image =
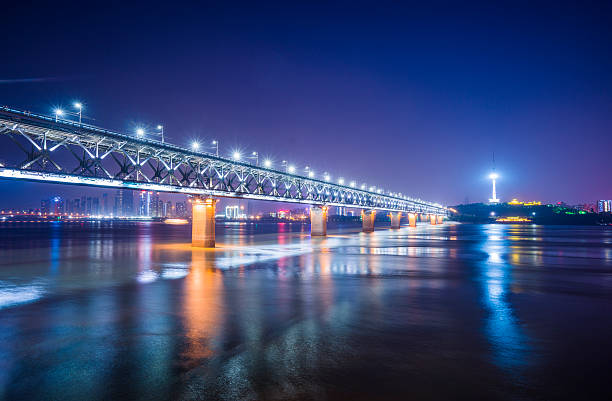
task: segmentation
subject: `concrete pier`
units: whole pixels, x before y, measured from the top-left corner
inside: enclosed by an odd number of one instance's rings
[[[391,224],[391,228],[394,229],[399,229],[400,227],[400,225],[402,214],[401,212],[391,212],[389,216],[390,216]]]
[[[192,203],[192,246],[196,247],[215,248],[215,214],[217,199],[194,197]]]
[[[362,210],[361,214],[362,220],[362,231],[365,232],[373,232],[374,230],[374,224],[375,220],[376,212],[375,210]]]
[[[432,225],[436,225],[437,223],[436,215],[432,214],[429,215],[430,223]]]
[[[417,214],[411,213],[408,214],[409,226],[412,227],[416,227],[417,219]]]
[[[327,214],[328,208],[325,206],[314,206],[310,208],[311,228],[311,236],[326,236],[327,232]]]

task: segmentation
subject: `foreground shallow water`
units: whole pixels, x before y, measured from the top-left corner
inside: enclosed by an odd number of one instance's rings
[[[564,227],[449,224],[360,233],[358,226],[332,229],[328,238],[310,238],[307,225],[228,225],[218,227],[218,249],[192,249],[189,244],[190,226],[171,226],[158,223],[4,223],[0,228],[0,399],[364,399],[612,399],[612,230],[600,227]]]

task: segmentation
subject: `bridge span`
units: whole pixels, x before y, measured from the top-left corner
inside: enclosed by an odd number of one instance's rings
[[[214,217],[217,198],[227,197],[306,204],[311,206],[311,236],[324,236],[327,232],[327,211],[329,206],[343,206],[362,209],[363,231],[373,231],[376,211],[390,213],[392,228],[399,228],[402,215],[407,215],[410,226],[415,226],[417,216],[428,219],[431,224],[441,224],[448,210],[442,205],[395,193],[371,190],[363,185],[358,186],[352,182],[348,185],[259,166],[146,138],[140,138],[81,123],[4,107],[0,107],[0,156],[0,177],[4,178],[54,183],[178,193],[193,195],[192,242],[194,246],[214,247],[215,241]]]

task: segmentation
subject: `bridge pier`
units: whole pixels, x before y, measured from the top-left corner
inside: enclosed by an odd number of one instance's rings
[[[412,227],[416,227],[417,219],[417,214],[411,213],[408,214],[409,226]]]
[[[210,198],[194,197],[192,203],[192,246],[196,247],[215,248],[215,214],[217,199]]]
[[[325,206],[314,206],[310,208],[311,228],[311,236],[326,236],[327,232],[327,214],[328,208]]]
[[[429,216],[431,226],[432,225],[436,225],[437,223],[436,216],[435,214],[431,214]]]
[[[375,220],[376,212],[375,210],[362,210],[361,214],[362,220],[362,231],[365,232],[373,232],[374,230],[374,224]]]
[[[443,222],[444,216],[442,215],[438,215],[437,218],[437,224],[443,224]]]
[[[401,212],[391,212],[389,216],[390,216],[391,224],[391,228],[394,229],[399,229],[400,227],[400,225],[402,214]]]

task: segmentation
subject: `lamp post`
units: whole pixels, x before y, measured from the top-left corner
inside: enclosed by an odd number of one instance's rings
[[[216,157],[219,157],[219,142],[217,140],[213,140],[212,143],[212,144],[216,149]]]
[[[164,143],[164,129],[163,125],[158,125],[157,128],[160,132],[161,138],[161,142]]]
[[[259,157],[258,152],[255,151],[254,150],[249,158],[251,159],[255,159],[256,163],[256,166],[259,166]]]
[[[82,122],[82,109],[83,107],[81,103],[80,102],[76,102],[75,104],[74,102],[74,106],[77,110],[78,108],[79,124],[80,126]]]

